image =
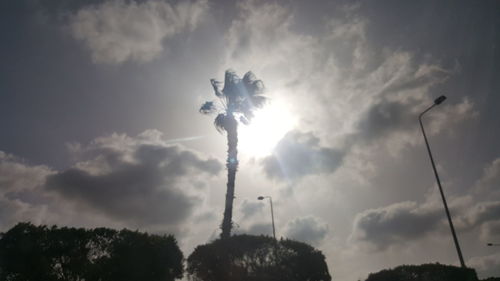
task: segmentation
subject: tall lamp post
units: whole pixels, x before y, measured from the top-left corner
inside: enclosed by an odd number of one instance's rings
[[[256,199],[260,200],[264,200],[262,199],[268,198],[270,202],[271,215],[272,219],[273,236],[276,241],[275,227],[274,220],[273,206],[272,199],[272,197],[270,196],[260,196]]]
[[[447,217],[450,227],[454,242],[460,262],[462,268],[466,268],[460,247],[453,224],[448,207],[443,191],[440,180],[430,148],[425,132],[422,121],[422,116],[427,112],[437,105],[441,104],[446,98],[445,96],[440,96],[435,100],[433,104],[419,115],[419,119],[420,125],[430,159],[439,189]]]

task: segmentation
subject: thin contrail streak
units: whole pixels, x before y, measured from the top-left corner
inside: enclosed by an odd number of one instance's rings
[[[184,142],[191,141],[203,138],[206,136],[194,136],[192,137],[178,138],[166,140],[165,142],[167,143],[171,143]]]

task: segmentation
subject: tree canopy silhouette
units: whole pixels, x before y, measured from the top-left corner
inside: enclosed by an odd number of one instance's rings
[[[268,236],[237,235],[226,239],[219,239],[207,244],[198,246],[188,258],[187,263],[187,272],[190,279],[196,281],[330,281],[331,277],[323,254],[309,245],[304,243],[291,240],[282,240],[278,241]]]
[[[475,270],[470,268],[465,268],[448,265],[444,265],[437,263],[436,264],[406,265],[399,266],[393,269],[388,269],[375,273],[370,274],[366,280],[367,281],[478,281]]]
[[[232,211],[235,187],[235,178],[238,165],[237,151],[238,137],[238,120],[247,125],[254,116],[254,110],[263,106],[267,99],[262,95],[264,88],[262,81],[256,79],[255,75],[250,71],[246,73],[241,80],[233,70],[226,70],[225,77],[224,86],[221,90],[221,82],[212,79],[210,80],[216,96],[221,103],[218,104],[213,101],[208,101],[203,104],[199,111],[204,114],[217,114],[214,121],[215,126],[219,132],[225,131],[227,134],[228,152],[226,165],[228,172],[227,188],[224,213],[221,228],[221,238],[227,238],[231,235],[232,221]]]
[[[0,239],[0,280],[19,281],[78,281],[82,280],[91,281],[115,281],[159,280],[166,281],[181,278],[183,274],[183,256],[174,237],[170,235],[166,236],[153,235],[125,230],[118,231],[105,228],[90,229],[62,228],[42,226],[35,226],[29,223],[20,223],[2,235]]]

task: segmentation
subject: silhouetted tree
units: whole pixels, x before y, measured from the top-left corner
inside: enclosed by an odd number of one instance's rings
[[[470,268],[464,268],[436,263],[437,264],[405,265],[399,266],[393,269],[383,270],[379,272],[370,274],[366,280],[367,281],[478,281],[475,270]]]
[[[198,246],[188,258],[187,263],[187,271],[190,279],[196,281],[330,281],[331,277],[323,254],[309,245],[300,242],[289,240],[277,241],[273,238],[265,236],[238,235],[225,239],[219,239],[207,244]]]
[[[125,230],[122,230],[111,244],[109,257],[103,271],[111,276],[108,280],[130,281],[145,280],[151,281],[154,280],[172,280],[182,277],[183,269],[182,263],[183,255],[178,246],[173,236],[159,236]]]
[[[98,228],[89,230],[72,228],[64,228],[37,226],[27,223],[20,223],[2,235],[0,239],[0,280],[19,281],[54,281],[58,280],[71,281],[115,281],[158,280],[167,281],[182,277],[183,271],[183,256],[173,236],[161,236],[123,230],[119,231],[103,228]]]
[[[261,80],[257,80],[255,76],[252,72],[247,72],[241,80],[234,71],[227,70],[225,76],[224,87],[220,89],[221,83],[213,79],[210,80],[216,95],[220,101],[220,106],[213,101],[204,102],[199,111],[204,114],[218,114],[215,119],[214,123],[218,131],[227,133],[228,151],[226,167],[228,171],[227,189],[223,219],[221,226],[222,231],[221,238],[227,238],[231,235],[232,221],[232,210],[235,186],[235,177],[238,166],[237,150],[238,136],[238,120],[246,125],[252,119],[254,110],[263,106],[266,100],[262,93],[264,88]]]
[[[52,252],[48,247],[47,230],[46,226],[40,227],[35,227],[30,224],[24,223],[17,225],[3,235],[0,241],[0,280],[10,280],[14,281],[23,280],[45,280],[49,281],[53,280],[57,280],[57,270],[53,269],[57,264],[51,260]]]

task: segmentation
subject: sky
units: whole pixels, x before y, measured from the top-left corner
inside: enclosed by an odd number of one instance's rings
[[[432,104],[442,94],[448,99],[425,114],[423,120],[467,266],[475,268],[480,277],[500,276],[500,248],[485,246],[489,242],[500,242],[500,84],[500,1],[474,1],[323,1],[91,0],[9,0],[0,3],[0,186],[0,231],[5,231],[21,221],[60,226],[128,228],[175,235],[186,257],[198,246],[219,237],[226,187],[226,136],[215,129],[212,117],[197,112],[204,102],[216,99],[209,79],[223,80],[225,70],[232,69],[242,77],[249,70],[263,81],[269,101],[249,126],[239,125],[239,159],[233,217],[235,233],[272,234],[269,202],[256,200],[258,196],[272,196],[277,236],[307,242],[324,252],[333,280],[346,281],[364,280],[369,273],[403,264],[440,263],[460,265],[418,122],[418,115]]]

